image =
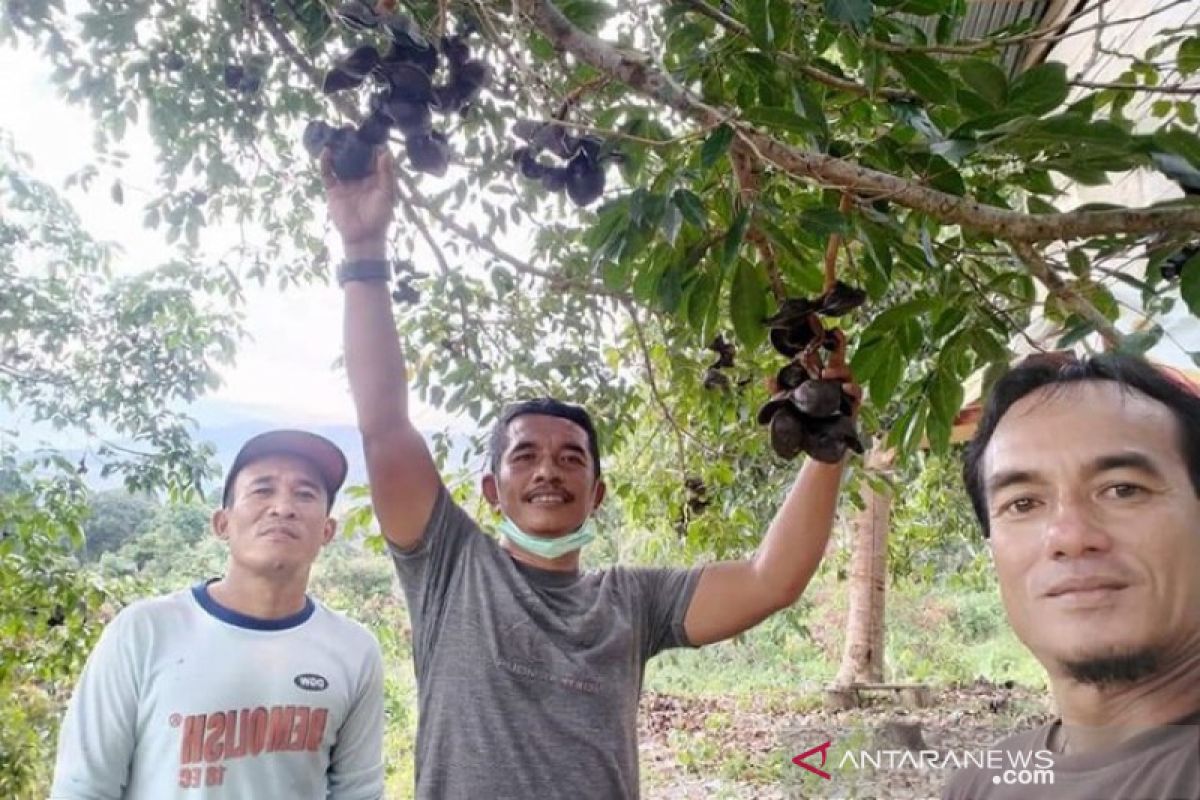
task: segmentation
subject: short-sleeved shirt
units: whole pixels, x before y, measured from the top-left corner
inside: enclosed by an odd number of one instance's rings
[[[617,568],[569,573],[541,570],[516,561],[478,526],[442,488],[421,542],[410,551],[391,548],[411,617],[419,712],[416,752],[416,793],[418,798],[619,800],[638,797],[637,707],[646,661],[666,648],[690,646],[682,624],[702,569]]]
[[[1013,736],[997,744],[994,749],[1020,756],[1005,761],[1006,765],[1026,764],[1025,770],[971,768],[957,772],[943,795],[943,800],[1137,800],[1200,800],[1200,713],[1194,713],[1172,725],[1156,727],[1133,736],[1113,748],[1078,754],[1049,753],[1052,734],[1062,721],[1056,721]],[[1033,773],[1044,766],[1049,766],[1040,777]]]

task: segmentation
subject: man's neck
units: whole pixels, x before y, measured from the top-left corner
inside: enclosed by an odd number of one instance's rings
[[[293,576],[275,576],[267,577],[248,572],[230,562],[224,577],[207,586],[210,595],[217,603],[235,612],[259,619],[281,619],[298,613],[304,609],[306,604],[307,572]]]
[[[1112,747],[1152,727],[1170,724],[1200,709],[1200,641],[1187,651],[1164,661],[1163,667],[1152,676],[1134,683],[1097,686],[1078,682],[1063,674],[1051,675],[1052,691],[1060,711],[1063,726],[1055,743],[1056,749],[1073,755]]]
[[[579,564],[580,550],[575,550],[553,559],[548,559],[526,551],[513,544],[506,537],[501,537],[501,547],[509,553],[511,557],[523,564],[547,571],[566,572],[575,572],[579,570]]]

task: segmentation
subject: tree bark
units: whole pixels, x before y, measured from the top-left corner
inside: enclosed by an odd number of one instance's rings
[[[835,687],[844,687],[854,683],[878,683],[883,681],[885,594],[887,567],[887,537],[890,521],[891,495],[879,493],[868,487],[864,494],[865,506],[854,521],[846,642],[840,667],[834,682]],[[865,465],[868,470],[881,473],[890,468],[895,453],[877,444],[866,454]]]

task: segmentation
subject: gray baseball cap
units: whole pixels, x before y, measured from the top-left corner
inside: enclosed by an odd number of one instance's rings
[[[233,486],[237,475],[247,464],[264,457],[274,455],[292,455],[309,462],[318,472],[326,489],[329,507],[332,507],[336,495],[346,478],[348,470],[347,459],[338,446],[324,437],[305,431],[290,429],[280,429],[265,432],[249,439],[238,452],[228,472],[223,489],[222,502],[225,507],[229,507]]]

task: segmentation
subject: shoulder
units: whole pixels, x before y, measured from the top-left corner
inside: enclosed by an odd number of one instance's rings
[[[993,776],[997,774],[995,770],[987,767],[973,765],[957,769],[948,781],[942,796],[944,800],[985,800],[990,797],[1011,796],[997,789],[997,783]],[[1017,755],[1001,758],[1000,763],[1005,764],[1037,763],[1026,759],[1032,759],[1036,751],[1045,750],[1048,734],[1054,723],[1048,723],[1031,729],[1020,731],[987,746],[985,752],[1016,754],[1028,753],[1028,757]]]
[[[379,651],[379,646],[376,637],[366,626],[341,612],[332,609],[319,600],[314,599],[315,609],[313,621],[327,629],[323,634],[335,637],[339,644],[351,648],[369,651]]]
[[[181,619],[196,614],[197,607],[192,595],[192,588],[178,590],[169,594],[139,599],[122,608],[109,623],[108,627],[118,630],[135,631],[162,624],[176,622]]]

